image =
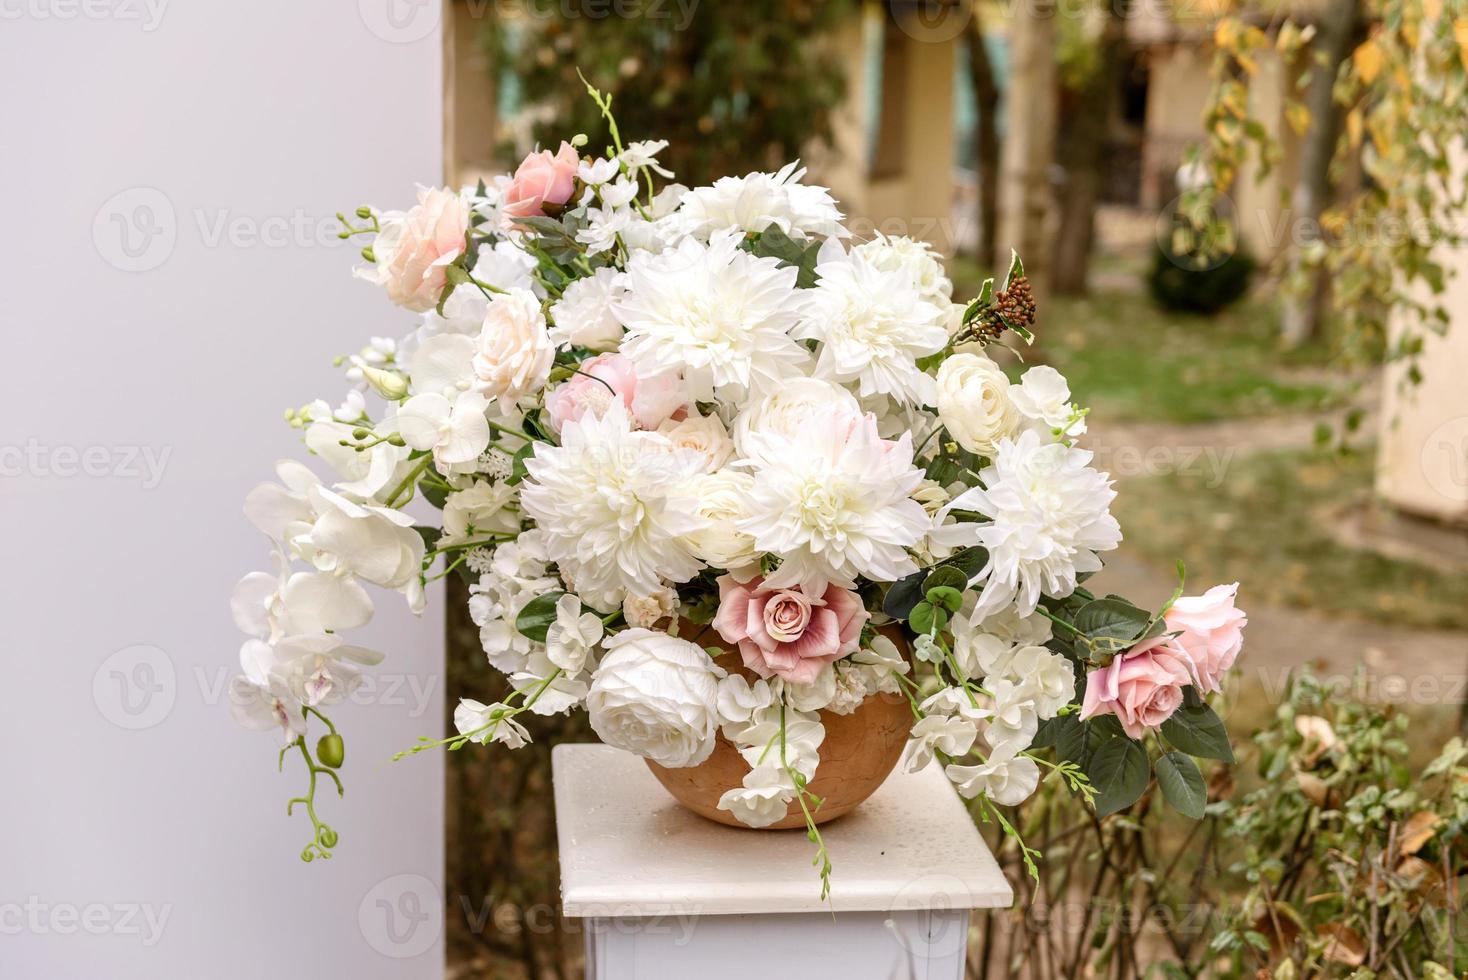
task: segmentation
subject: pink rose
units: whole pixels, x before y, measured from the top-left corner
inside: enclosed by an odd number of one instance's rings
[[[1115,714],[1127,735],[1135,739],[1141,738],[1146,730],[1155,730],[1180,707],[1183,701],[1183,688],[1192,683],[1191,670],[1185,655],[1170,645],[1166,635],[1152,638],[1115,657],[1108,666],[1089,671],[1080,719],[1084,720],[1102,714]]]
[[[579,364],[579,372],[549,392],[545,399],[545,407],[553,430],[558,434],[567,422],[577,420],[588,412],[598,418],[613,400],[621,400],[636,424],[643,429],[654,430],[664,422],[686,413],[688,399],[682,379],[672,372],[650,377],[639,377],[631,360],[620,354],[608,353],[591,358]]]
[[[1197,685],[1201,692],[1220,692],[1222,679],[1235,662],[1242,646],[1241,630],[1247,623],[1246,614],[1234,605],[1238,584],[1213,586],[1203,596],[1178,598],[1164,616],[1169,632],[1181,632],[1172,642],[1190,659]]]
[[[390,301],[417,312],[424,312],[435,307],[447,281],[446,269],[465,251],[469,216],[468,204],[447,189],[420,188],[417,205],[404,214],[386,215],[372,247],[376,269],[358,272],[361,276],[384,286]]]
[[[727,575],[719,578],[720,604],[713,625],[726,642],[737,644],[745,666],[763,678],[777,676],[791,682],[808,683],[814,680],[824,666],[858,650],[861,630],[869,616],[857,594],[833,584],[817,599],[797,589],[774,589],[764,586],[761,576],[742,584]]]
[[[575,149],[563,141],[555,155],[547,149],[528,155],[518,167],[504,192],[504,214],[514,218],[543,215],[545,205],[563,205],[573,196],[579,159]]]

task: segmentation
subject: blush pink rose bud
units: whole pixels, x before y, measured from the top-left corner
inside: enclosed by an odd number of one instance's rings
[[[564,140],[555,154],[546,149],[528,155],[518,167],[504,192],[504,213],[513,218],[544,215],[546,206],[561,206],[573,196],[579,159],[575,149]]]
[[[688,399],[682,379],[672,372],[645,378],[639,377],[631,360],[620,354],[603,354],[580,363],[576,374],[549,392],[545,399],[545,409],[552,428],[558,434],[567,422],[578,420],[588,412],[598,418],[615,399],[621,401],[639,428],[654,430],[664,422],[687,412]]]
[[[737,644],[745,666],[763,678],[775,676],[796,683],[810,683],[826,665],[857,651],[862,628],[869,616],[857,594],[832,584],[821,597],[812,597],[797,589],[773,589],[765,587],[761,576],[742,584],[729,575],[719,577],[720,605],[712,624],[726,642]]]
[[[386,215],[372,247],[375,268],[357,271],[358,275],[384,287],[390,301],[418,313],[434,308],[447,282],[447,268],[465,252],[469,215],[468,204],[457,195],[445,189],[420,188],[417,205],[405,213]]]
[[[1198,689],[1204,692],[1220,692],[1222,679],[1233,666],[1242,647],[1242,629],[1247,623],[1247,614],[1234,606],[1238,583],[1212,587],[1203,596],[1181,597],[1175,601],[1164,617],[1168,631],[1179,634],[1171,642],[1190,659]]]
[[[1084,720],[1102,714],[1115,714],[1127,736],[1138,740],[1149,730],[1155,730],[1181,706],[1184,698],[1183,688],[1192,683],[1191,670],[1184,653],[1171,646],[1166,635],[1152,638],[1115,657],[1108,666],[1089,671],[1080,718]]]

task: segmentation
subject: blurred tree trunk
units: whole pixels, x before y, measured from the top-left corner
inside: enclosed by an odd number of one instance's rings
[[[1060,216],[1055,249],[1053,287],[1057,293],[1077,295],[1085,293],[1095,228],[1095,213],[1100,196],[1106,140],[1110,130],[1117,90],[1127,53],[1125,29],[1129,0],[1110,0],[1099,40],[1098,66],[1079,93],[1074,113],[1059,137],[1060,151],[1057,158],[1067,172],[1059,203]]]
[[[970,77],[976,101],[977,115],[975,130],[975,157],[977,173],[977,213],[979,224],[975,257],[981,270],[996,266],[997,203],[1000,160],[1000,148],[997,127],[999,92],[992,63],[985,42],[985,36],[977,1],[973,2],[967,35]]]
[[[1300,230],[1301,240],[1295,244],[1289,260],[1292,279],[1307,278],[1300,288],[1285,293],[1282,315],[1282,340],[1287,347],[1298,347],[1317,338],[1329,288],[1323,268],[1302,268],[1301,247],[1319,238],[1319,220],[1328,203],[1331,192],[1329,170],[1340,128],[1340,113],[1332,91],[1342,63],[1350,56],[1359,18],[1359,0],[1328,0],[1328,7],[1320,22],[1320,37],[1307,100],[1311,122],[1304,136],[1299,179],[1293,191],[1292,224]]]
[[[1049,171],[1054,159],[1056,110],[1056,9],[1048,0],[1015,5],[1010,30],[1012,70],[1007,96],[1007,126],[1001,157],[996,247],[1001,258],[1009,248],[1019,252],[1039,302],[1048,293],[1051,253],[1048,239],[1051,198]]]

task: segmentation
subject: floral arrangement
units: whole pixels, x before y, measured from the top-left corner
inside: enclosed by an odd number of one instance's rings
[[[235,619],[249,635],[231,691],[235,716],[248,727],[275,731],[306,763],[312,836],[301,857],[329,857],[339,837],[316,813],[317,782],[340,783],[344,741],[327,714],[382,657],[342,638],[374,613],[364,583],[400,592],[417,613],[429,582],[456,573],[470,581],[470,610],[489,662],[509,677],[512,693],[496,704],[462,699],[451,738],[425,739],[405,753],[494,742],[516,749],[530,738],[519,716],[585,709],[600,739],[671,768],[700,765],[721,736],[739,749],[751,770],[718,804],[753,828],[803,811],[825,885],[831,869],[814,819],[823,712],[850,714],[869,696],[905,697],[914,721],[902,763],[913,771],[937,761],[978,814],[1019,836],[1001,808],[1023,802],[1047,772],[1106,813],[1128,806],[1155,778],[1177,808],[1201,816],[1204,784],[1192,756],[1231,757],[1221,723],[1205,703],[1237,656],[1244,619],[1228,585],[1148,611],[1118,596],[1094,597],[1081,584],[1121,540],[1110,481],[1076,443],[1087,423],[1060,373],[1040,365],[1011,377],[991,353],[1020,368],[1010,341],[1029,342],[1037,311],[1021,263],[962,305],[931,248],[905,236],[853,242],[835,201],[794,165],[685,189],[656,159],[664,142],[621,142],[606,98],[592,89],[615,140],[602,156],[583,156],[580,139],[532,154],[513,173],[460,192],[426,188],[406,213],[360,208],[341,236],[367,238],[361,275],[417,319],[406,340],[377,339],[344,362],[353,387],[337,408],[318,400],[286,415],[337,482],[289,460],[247,498],[246,516],[275,543],[274,571],[247,574],[232,596]],[[441,513],[426,525],[405,509],[419,499]],[[312,752],[307,727],[325,726]]]

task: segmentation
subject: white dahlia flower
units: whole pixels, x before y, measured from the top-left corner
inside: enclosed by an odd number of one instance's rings
[[[979,472],[981,484],[959,495],[939,512],[938,523],[930,535],[936,545],[952,547],[979,545],[988,549],[989,560],[973,580],[984,584],[971,616],[982,619],[1014,603],[1016,614],[1024,618],[1034,612],[1041,595],[1063,597],[1073,593],[1080,573],[1097,571],[1103,566],[1096,553],[1116,548],[1121,539],[1120,527],[1108,510],[1116,494],[1107,475],[1089,467],[1093,453],[1045,441],[1033,430],[1000,442],[992,465]],[[979,522],[945,523],[953,511],[974,511],[988,519]]]
[[[521,506],[543,531],[547,555],[567,573],[584,600],[604,612],[620,603],[626,592],[647,596],[667,582],[685,582],[702,567],[682,537],[703,527],[697,500],[685,495],[685,486],[703,467],[704,460],[694,452],[673,448],[666,438],[655,433],[633,430],[624,406],[614,401],[600,418],[590,413],[563,426],[560,447],[540,443],[526,463],[529,477],[522,485]]]
[[[923,299],[933,304],[946,313],[951,304],[953,285],[946,275],[940,258],[928,242],[906,236],[888,236],[878,233],[874,239],[856,246],[853,250],[867,259],[870,264],[883,271],[903,270],[908,273]]]
[[[917,359],[939,352],[949,341],[940,308],[924,300],[906,269],[881,270],[859,252],[843,253],[839,244],[827,242],[816,268],[819,281],[815,288],[804,291],[802,317],[793,336],[816,340],[822,344],[814,375],[843,383],[855,383],[860,396],[887,395],[906,404],[933,405],[938,394],[933,378],[917,366]]]
[[[751,430],[744,437],[746,462],[755,479],[748,493],[748,517],[736,525],[754,538],[757,549],[781,557],[781,568],[767,579],[767,585],[784,588],[798,581],[806,594],[821,594],[831,582],[850,588],[859,574],[879,582],[893,582],[917,569],[907,550],[919,543],[929,522],[923,507],[909,496],[923,480],[923,472],[915,467],[909,435],[892,444],[881,439],[870,416],[852,419],[835,406],[810,418],[808,424],[790,435]]]
[[[660,254],[637,252],[628,262],[627,293],[613,305],[613,311],[628,330],[620,351],[635,363],[640,375],[657,375],[681,370],[699,400],[711,401],[715,392],[741,397],[747,392],[762,393],[777,388],[784,380],[802,375],[810,354],[788,334],[797,321],[799,306],[795,268],[781,268],[777,259],[755,256],[739,248],[740,236],[719,234],[707,247],[691,238]]]
[[[723,231],[762,232],[774,224],[792,238],[801,239],[818,235],[844,238],[849,234],[840,222],[843,216],[826,187],[800,184],[807,171],[792,161],[776,173],[757,172],[742,176],[721,176],[713,185],[695,188],[683,195],[675,218],[681,232],[704,240]]]

